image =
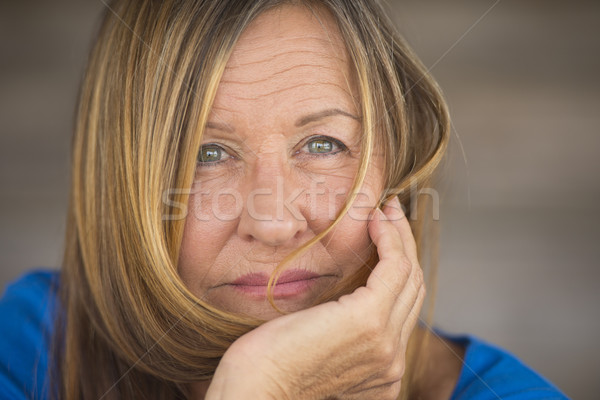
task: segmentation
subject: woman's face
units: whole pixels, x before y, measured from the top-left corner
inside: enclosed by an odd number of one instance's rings
[[[201,299],[222,309],[268,320],[281,315],[268,304],[266,287],[269,276],[284,257],[330,225],[343,205],[359,166],[361,123],[356,83],[340,33],[331,17],[323,15],[318,19],[303,7],[283,6],[263,14],[250,25],[240,38],[226,66],[205,131],[187,216],[179,264],[179,273],[190,290]],[[382,188],[382,163],[381,156],[375,155],[359,197],[350,211],[326,237],[289,263],[273,290],[275,301],[280,309],[290,312],[309,307],[324,290],[357,271],[373,251],[367,229],[369,213],[377,204]]]

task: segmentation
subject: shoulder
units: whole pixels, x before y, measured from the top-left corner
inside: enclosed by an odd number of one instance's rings
[[[6,286],[5,290],[0,300],[0,325],[11,330],[26,331],[27,328],[40,327],[39,325],[47,325],[51,320],[51,312],[56,304],[59,275],[58,271],[44,270],[37,270],[25,274],[15,281]]]
[[[464,354],[461,371],[458,380],[451,397],[452,400],[463,400],[512,399],[516,400],[537,399],[568,399],[556,387],[513,355],[506,351],[472,336],[444,336],[445,340],[458,345],[464,349]]]
[[[0,342],[0,392],[13,398],[39,398],[46,374],[49,346],[55,318],[55,309],[57,305],[57,291],[59,280],[59,275],[58,271],[38,270],[26,274],[6,287],[0,301],[0,331],[2,335]]]

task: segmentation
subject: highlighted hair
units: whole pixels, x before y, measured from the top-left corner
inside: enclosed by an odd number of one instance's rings
[[[419,61],[393,29],[382,8],[373,0],[282,1],[278,0],[116,1],[109,4],[90,58],[80,94],[73,145],[72,185],[61,286],[62,317],[57,323],[55,343],[54,395],[62,399],[186,398],[186,383],[211,378],[223,353],[239,337],[262,322],[226,313],[196,298],[182,282],[176,270],[185,218],[164,218],[177,214],[173,205],[187,205],[203,131],[226,62],[240,34],[262,11],[284,4],[306,5],[317,14],[324,11],[336,20],[355,71],[359,89],[363,134],[361,164],[347,201],[333,225],[289,256],[294,257],[327,234],[348,210],[365,177],[373,149],[384,149],[386,191],[380,201],[397,194],[405,207],[411,207],[410,192],[427,186],[446,149],[449,129],[445,105],[438,88]],[[411,218],[421,258],[425,258],[425,240],[433,236],[425,227],[430,218],[426,202],[421,201]],[[323,301],[347,293],[364,284],[376,259],[370,260],[353,279],[324,296]],[[411,344],[409,370],[403,382],[403,398],[409,396],[417,365],[418,345]],[[285,265],[285,260],[274,273],[271,284]],[[173,192],[166,202],[162,195]]]

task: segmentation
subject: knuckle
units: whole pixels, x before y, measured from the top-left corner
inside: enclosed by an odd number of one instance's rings
[[[423,286],[425,281],[423,269],[418,266],[415,271],[415,280],[418,282],[419,286]]]
[[[367,324],[367,328],[368,334],[372,337],[381,337],[387,326],[387,322],[377,313],[373,313],[366,318]]]
[[[399,397],[401,389],[401,381],[398,381],[389,386],[391,387],[390,388],[392,399],[396,400]]]
[[[409,280],[413,266],[412,262],[405,256],[400,256],[397,262],[396,275],[394,279],[396,280],[395,284],[403,284]]]
[[[396,359],[392,364],[388,371],[387,377],[390,382],[395,383],[401,381],[404,375],[405,371],[405,364],[403,360],[401,359]]]
[[[378,396],[378,399],[389,400],[394,400],[398,399],[400,392],[401,385],[400,382],[394,382],[394,383],[387,385],[384,386],[381,390]]]
[[[415,269],[414,275],[411,282],[414,288],[418,293],[420,290],[425,288],[425,282],[423,270],[420,267]]]
[[[379,346],[378,356],[382,365],[393,365],[396,358],[397,358],[398,352],[397,348],[394,342],[390,340],[384,340]]]
[[[385,333],[388,330],[389,316],[382,307],[378,299],[373,296],[365,301],[362,305],[363,307],[359,317],[363,328],[370,337],[371,338],[381,338]]]
[[[407,256],[403,254],[404,255],[399,256],[398,263],[399,270],[406,273],[410,273],[413,267],[413,263],[411,261]]]

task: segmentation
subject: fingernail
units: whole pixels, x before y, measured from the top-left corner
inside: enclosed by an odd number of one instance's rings
[[[395,196],[388,202],[388,206],[390,210],[388,211],[389,215],[389,220],[399,220],[403,218],[404,214],[402,208],[402,206],[397,196]]]
[[[389,220],[388,219],[384,212],[379,208],[377,208],[376,211],[377,217],[379,221],[385,220]]]

